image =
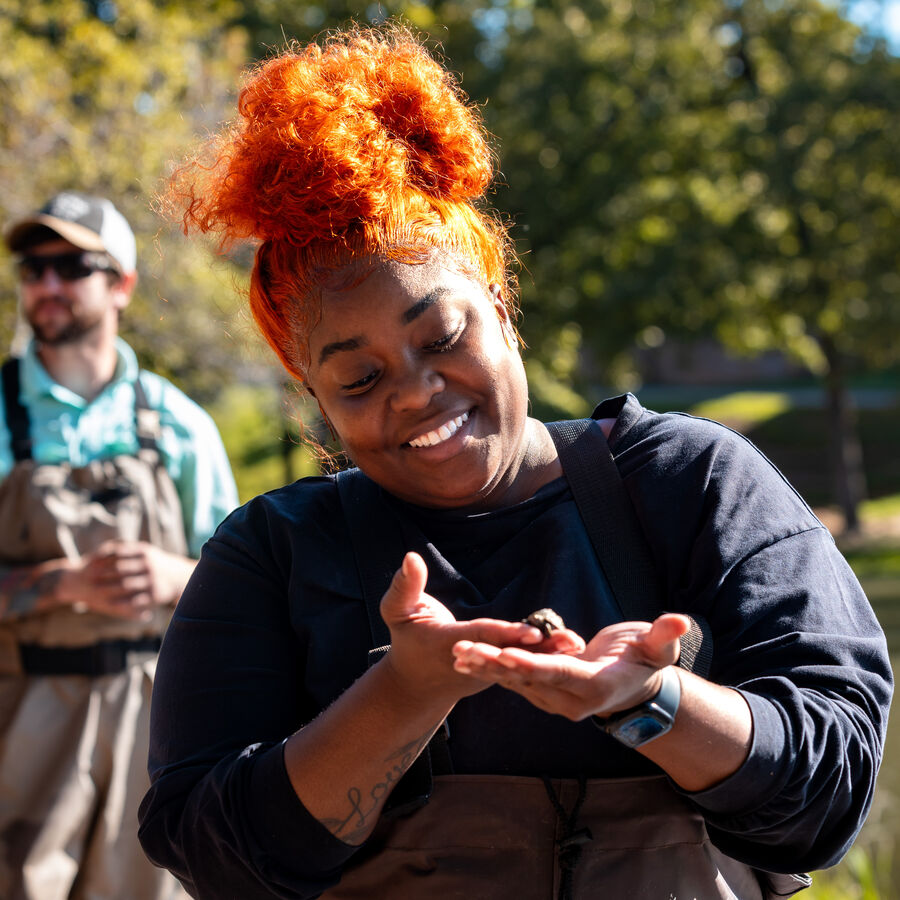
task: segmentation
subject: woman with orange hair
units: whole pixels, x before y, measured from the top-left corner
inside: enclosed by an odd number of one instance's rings
[[[206,547],[165,639],[154,694],[150,790],[141,809],[141,839],[150,859],[172,870],[194,896],[208,898],[604,897],[760,898],[793,893],[808,882],[794,871],[832,864],[846,851],[866,815],[880,758],[892,685],[885,641],[868,603],[826,531],[780,475],[745,439],[711,422],[644,410],[631,395],[603,402],[591,420],[547,426],[528,416],[527,386],[515,328],[510,250],[504,227],[479,205],[492,177],[492,159],[480,122],[449,75],[408,31],[389,28],[344,33],[269,60],[252,73],[241,91],[238,122],[176,177],[172,190],[189,228],[259,241],[249,295],[255,320],[284,365],[313,395],[355,469],[301,481],[256,499],[228,518]],[[643,591],[657,578],[659,603]]]

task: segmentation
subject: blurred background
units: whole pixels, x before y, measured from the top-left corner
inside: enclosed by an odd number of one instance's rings
[[[4,222],[39,207],[53,193],[69,187],[109,196],[129,218],[138,237],[140,284],[121,329],[145,366],[168,376],[213,413],[229,451],[243,500],[317,469],[299,437],[300,421],[315,430],[314,413],[256,336],[241,302],[254,247],[235,247],[223,256],[157,215],[154,198],[181,157],[232,115],[244,68],[295,39],[302,42],[336,25],[400,17],[427,36],[481,110],[495,143],[501,173],[490,200],[510,222],[521,262],[521,329],[535,416],[547,419],[587,414],[601,398],[630,389],[650,408],[684,410],[725,422],[751,437],[805,496],[831,530],[863,582],[900,658],[900,1],[728,0],[459,0],[357,4],[336,0],[0,0],[0,211]],[[891,732],[874,810],[856,846],[840,866],[816,878],[811,898],[900,898],[900,817],[892,800],[900,793],[900,728]],[[21,345],[12,267],[1,260],[0,347]]]

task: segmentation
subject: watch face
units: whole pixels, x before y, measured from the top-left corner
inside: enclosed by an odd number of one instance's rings
[[[639,714],[619,724],[615,729],[615,737],[624,744],[631,747],[637,747],[670,730],[670,724],[662,722],[648,714]]]

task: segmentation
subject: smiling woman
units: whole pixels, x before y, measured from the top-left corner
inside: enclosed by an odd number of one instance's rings
[[[429,507],[494,508],[525,499],[558,474],[553,446],[541,425],[527,418],[527,388],[523,366],[500,293],[462,271],[448,254],[436,250],[427,261],[416,265],[380,261],[351,287],[325,287],[321,293],[321,315],[310,336],[307,384],[320,403],[349,457],[374,481],[400,499]]]
[[[482,125],[450,76],[410,33],[392,26],[370,31],[351,30],[271,59],[250,75],[240,95],[238,121],[178,172],[170,194],[188,227],[259,241],[248,299],[257,323],[285,366],[314,397],[355,467],[336,475],[309,478],[257,498],[230,517],[207,545],[166,636],[155,683],[150,766],[153,784],[142,805],[140,837],[150,858],[174,872],[195,896],[257,898],[584,898],[600,896],[743,898],[786,896],[807,884],[795,869],[832,864],[845,852],[867,814],[883,741],[892,682],[883,635],[855,578],[808,507],[749,441],[709,421],[645,411],[631,395],[605,401],[590,421],[546,426],[528,415],[528,391],[518,344],[507,234],[481,204],[493,171]],[[636,570],[645,556],[663,588],[658,611]],[[553,611],[558,628],[541,627],[533,611]],[[649,620],[622,621],[638,605]]]

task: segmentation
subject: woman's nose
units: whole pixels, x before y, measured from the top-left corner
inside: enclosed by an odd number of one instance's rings
[[[446,385],[443,377],[430,366],[418,365],[409,365],[397,379],[392,396],[392,405],[396,412],[426,408],[434,396],[444,390]]]

